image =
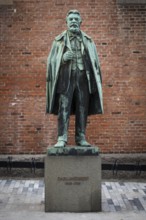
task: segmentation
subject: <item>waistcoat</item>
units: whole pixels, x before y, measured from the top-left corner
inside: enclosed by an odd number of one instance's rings
[[[78,68],[80,70],[84,70],[85,68],[84,69],[83,59],[81,51],[81,47],[82,41],[79,37],[70,37],[70,42],[72,50],[74,54],[74,56],[72,62],[72,68],[70,69],[75,70]]]

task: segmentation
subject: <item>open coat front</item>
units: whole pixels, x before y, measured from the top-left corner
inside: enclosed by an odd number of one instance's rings
[[[64,31],[63,33],[56,37],[53,43],[47,62],[47,70],[46,97],[47,97],[46,104],[46,112],[52,114],[58,114],[58,110],[59,104],[58,102],[59,94],[57,94],[56,90],[60,72],[60,70],[62,75],[67,70],[64,68],[67,68],[68,76],[69,77],[71,73],[71,61],[64,65],[62,65],[61,60],[62,62],[62,58],[65,48],[71,49],[67,33],[67,31]],[[102,87],[102,81],[99,63],[98,57],[95,44],[94,43],[90,37],[83,32],[81,31],[84,46],[90,60],[91,65],[94,78],[97,88],[95,92],[90,94],[89,107],[88,111],[88,115],[97,114],[102,114],[103,112],[103,108]],[[70,114],[75,114],[74,109],[72,109]],[[88,82],[89,85],[90,83],[88,77],[87,76]]]

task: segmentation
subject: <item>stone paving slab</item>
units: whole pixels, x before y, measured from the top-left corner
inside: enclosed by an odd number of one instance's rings
[[[0,212],[5,210],[6,211],[39,211],[44,212],[44,179],[35,180],[37,179],[28,180],[4,179],[0,179]],[[136,182],[102,182],[102,212],[125,212],[135,211],[137,212],[142,211],[146,212],[146,183]]]
[[[142,211],[140,212],[132,211],[134,212],[111,212],[89,213],[49,213],[34,211],[29,212],[25,210],[21,211],[13,212],[8,211],[6,212],[0,212],[0,220],[43,220],[145,220],[146,218],[146,213]]]

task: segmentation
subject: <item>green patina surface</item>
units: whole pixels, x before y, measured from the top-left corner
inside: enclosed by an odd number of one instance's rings
[[[52,146],[54,147],[49,147],[47,150],[47,155],[50,156],[63,156],[67,155],[65,156],[72,155],[80,155],[84,156],[85,154],[85,156],[90,155],[99,155],[99,148],[97,147],[91,146],[93,147],[81,147],[77,146],[79,147],[74,146],[66,147],[59,147],[61,148],[57,147],[59,148]]]

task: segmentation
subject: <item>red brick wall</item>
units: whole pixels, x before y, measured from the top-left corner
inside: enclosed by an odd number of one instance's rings
[[[102,152],[131,153],[142,152],[146,152],[146,6],[142,5],[117,5],[116,0],[54,0],[50,1],[46,0],[14,0],[13,6],[0,6],[0,23],[1,27],[0,42],[0,147],[0,154],[41,153],[46,152],[47,146],[55,143],[57,132],[57,120],[55,116],[50,116],[45,114],[45,83],[46,61],[54,37],[66,29],[65,19],[67,11],[74,8],[80,10],[83,19],[82,30],[92,37],[96,44],[100,59],[101,67],[103,77],[104,115],[92,116],[88,118],[87,134],[87,138],[91,143],[100,147]],[[74,120],[72,116],[69,131],[69,144],[74,144]]]

